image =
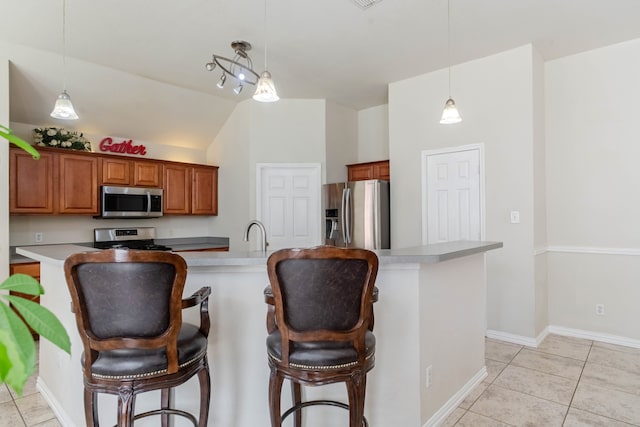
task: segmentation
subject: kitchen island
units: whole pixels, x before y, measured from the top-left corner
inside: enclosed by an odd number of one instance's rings
[[[377,251],[380,263],[376,285],[380,291],[379,301],[375,304],[376,366],[368,375],[365,414],[371,426],[393,426],[414,427],[435,425],[444,419],[486,375],[484,360],[485,304],[486,297],[485,252],[502,247],[502,242],[449,242],[412,248]],[[209,426],[222,427],[268,426],[268,370],[265,343],[266,333],[263,291],[268,284],[265,254],[258,252],[180,252],[189,267],[185,296],[204,286],[212,286],[210,302],[211,328],[208,347],[212,390]],[[71,244],[17,248],[18,253],[41,263],[41,282],[47,293],[41,297],[41,303],[57,315],[70,334],[72,345],[71,358],[44,340],[40,344],[39,388],[58,416],[63,426],[78,427],[84,425],[82,398],[83,385],[80,361],[82,346],[78,336],[63,272],[64,259],[73,253],[94,249]],[[347,412],[338,408],[315,407],[306,409],[309,427],[348,425]],[[197,413],[197,383],[193,379],[176,391],[176,407]],[[323,398],[347,401],[344,384],[305,389],[307,398]],[[115,425],[115,397],[102,395],[99,401],[101,425]],[[158,406],[159,393],[148,393],[138,398],[136,407],[139,412]],[[185,312],[185,320],[197,323],[197,310]],[[289,393],[283,392],[283,409],[287,407]],[[156,420],[149,419],[147,423],[139,422],[137,426],[155,425]],[[180,427],[182,420],[176,420],[175,426]]]

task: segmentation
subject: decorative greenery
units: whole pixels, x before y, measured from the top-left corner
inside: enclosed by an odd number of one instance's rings
[[[34,143],[38,146],[44,146],[60,148],[66,148],[83,151],[91,151],[91,144],[89,140],[84,137],[82,133],[77,132],[55,127],[44,127],[42,128],[36,128],[33,130],[34,136]]]
[[[28,299],[12,295],[0,294],[0,298],[12,304],[22,317],[18,316],[8,305],[0,302],[0,384],[5,382],[20,395],[27,380],[35,372],[36,360],[36,351],[35,344],[27,325],[31,326],[33,330],[66,352],[70,354],[70,339],[61,322],[47,309]],[[0,285],[0,291],[13,291],[35,296],[44,294],[44,290],[38,281],[33,277],[22,274],[13,274]],[[37,159],[40,157],[38,152],[25,141],[13,134],[10,128],[0,125],[0,135],[31,154]]]

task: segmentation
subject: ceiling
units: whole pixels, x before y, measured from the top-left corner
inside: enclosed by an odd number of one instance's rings
[[[4,16],[0,36],[11,62],[11,121],[38,125],[53,124],[97,134],[133,138],[200,149],[209,145],[237,103],[251,98],[252,87],[236,97],[230,85],[221,90],[216,87],[220,72],[207,72],[204,66],[214,53],[232,57],[230,42],[243,39],[254,45],[251,54],[257,73],[264,69],[265,24],[264,0],[164,0],[144,1],[118,0],[100,1],[66,0],[66,74],[62,62],[62,0],[0,0]],[[324,98],[357,110],[387,103],[387,84],[456,64],[531,43],[548,60],[640,37],[640,1],[632,0],[451,0],[451,52],[447,51],[447,0],[383,0],[364,11],[351,0],[269,0],[267,14],[268,65],[281,98]],[[66,77],[66,86],[82,119],[72,123],[53,120],[48,115]]]

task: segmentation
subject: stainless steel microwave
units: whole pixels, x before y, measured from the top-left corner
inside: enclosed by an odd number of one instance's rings
[[[131,187],[109,186],[101,186],[101,218],[146,218],[159,217],[163,215],[163,190],[160,188],[147,188]]]

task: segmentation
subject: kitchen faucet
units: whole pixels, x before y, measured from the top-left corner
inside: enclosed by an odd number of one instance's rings
[[[259,228],[261,236],[261,248],[262,252],[266,253],[267,249],[268,243],[266,239],[266,230],[262,222],[256,220],[252,220],[247,224],[243,241],[249,242],[249,233],[251,228],[255,225]]]

